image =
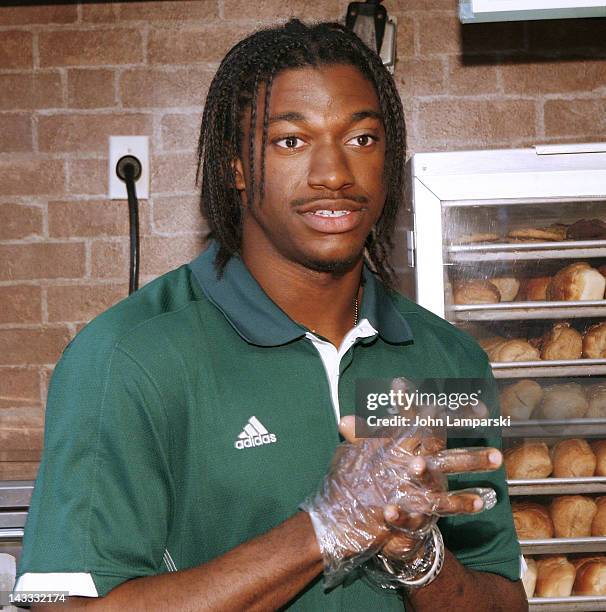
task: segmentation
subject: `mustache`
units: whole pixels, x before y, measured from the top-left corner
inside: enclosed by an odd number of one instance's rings
[[[291,201],[290,204],[293,207],[299,207],[303,205],[322,200],[349,200],[358,203],[364,204],[368,203],[369,199],[365,196],[361,195],[349,195],[334,197],[335,196],[328,197],[324,195],[320,195],[306,198],[298,198]]]

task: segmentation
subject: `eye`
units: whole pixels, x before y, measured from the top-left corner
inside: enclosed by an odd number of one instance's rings
[[[372,135],[368,134],[363,134],[356,136],[349,140],[346,144],[354,144],[354,145],[362,148],[366,148],[378,141],[378,138]]]
[[[298,137],[294,136],[286,136],[286,137],[273,141],[280,148],[293,150],[301,148],[304,143],[304,141]]]

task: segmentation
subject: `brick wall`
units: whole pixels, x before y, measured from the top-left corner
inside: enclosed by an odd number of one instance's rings
[[[34,477],[41,440],[44,401],[50,373],[64,345],[91,318],[127,294],[128,265],[127,204],[107,200],[107,137],[111,134],[150,135],[152,146],[151,199],[141,203],[142,277],[143,283],[192,258],[202,247],[206,229],[197,211],[194,150],[205,91],[218,62],[230,45],[256,26],[291,14],[310,19],[334,19],[343,16],[347,0],[324,0],[314,3],[304,0],[186,0],[175,2],[75,3],[52,6],[0,7],[0,478]],[[592,141],[606,139],[606,20],[587,20],[459,26],[453,0],[386,0],[387,9],[399,17],[399,63],[395,72],[407,114],[409,151],[526,146],[538,142]]]

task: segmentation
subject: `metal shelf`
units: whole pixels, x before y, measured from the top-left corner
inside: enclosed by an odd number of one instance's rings
[[[495,377],[501,379],[511,378],[556,377],[588,376],[593,375],[606,375],[606,359],[577,359],[575,360],[553,360],[517,362],[491,362],[491,366]]]
[[[583,538],[558,538],[527,540],[520,540],[520,546],[524,554],[548,554],[583,553],[606,552],[606,537],[585,537]]]
[[[534,597],[529,599],[529,610],[533,611],[556,612],[596,612],[606,610],[606,596],[572,596],[564,598],[546,598]]]
[[[526,479],[508,480],[509,492],[509,496],[524,495],[552,495],[573,494],[606,493],[606,477],[596,476],[598,477],[576,478],[560,478]]]
[[[455,321],[503,321],[525,319],[560,319],[606,317],[606,300],[570,301],[539,301],[517,302],[503,302],[491,304],[478,304],[454,305],[447,309],[447,312],[454,316]]]
[[[585,437],[606,436],[606,419],[602,418],[578,418],[576,419],[563,419],[559,420],[537,419],[522,421],[516,421],[512,420],[510,426],[502,428],[502,436],[507,438],[530,437],[561,437],[565,436],[578,437]]]

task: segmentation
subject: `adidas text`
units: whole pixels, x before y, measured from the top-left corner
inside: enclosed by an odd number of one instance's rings
[[[275,434],[266,434],[252,437],[238,440],[233,445],[238,449],[250,448],[260,446],[265,444],[269,444],[277,442],[277,438]]]

